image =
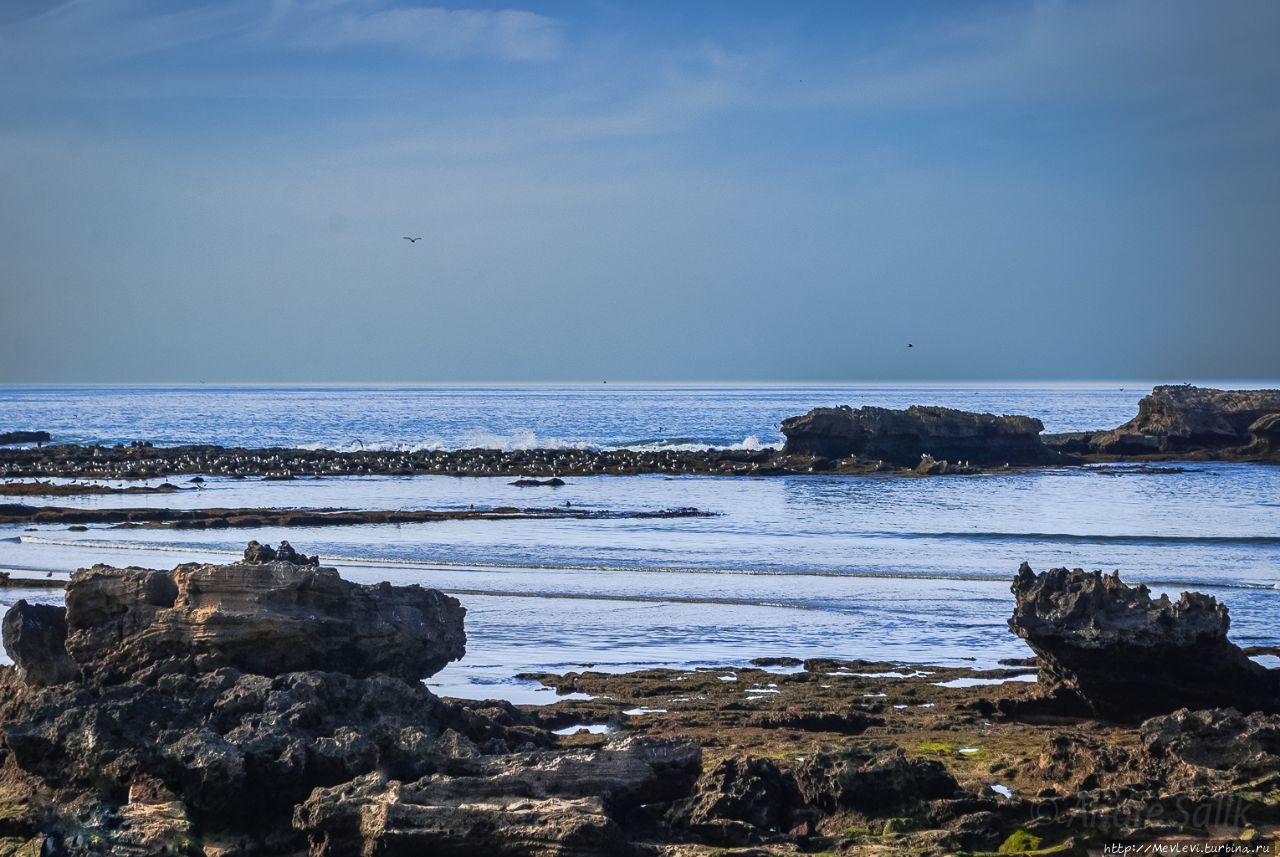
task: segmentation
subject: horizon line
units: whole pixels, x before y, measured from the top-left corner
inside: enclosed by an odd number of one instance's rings
[[[387,389],[553,387],[620,387],[761,388],[871,388],[916,387],[997,388],[1020,387],[1080,387],[1095,388],[1193,385],[1220,387],[1234,385],[1257,388],[1280,384],[1280,378],[1197,378],[1174,381],[1155,378],[1110,379],[990,379],[887,381],[850,380],[829,381],[813,380],[630,380],[466,381],[175,381],[47,382],[0,382],[0,389],[203,389],[300,389],[305,388],[352,389],[383,388]]]

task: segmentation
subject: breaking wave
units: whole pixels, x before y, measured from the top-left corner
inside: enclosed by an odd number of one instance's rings
[[[595,443],[541,435],[532,430],[518,430],[507,433],[481,431],[470,433],[451,439],[435,436],[408,442],[353,438],[345,443],[326,442],[302,444],[297,448],[314,451],[359,452],[440,452],[470,449],[493,449],[505,452],[536,450],[572,450],[601,451],[620,450],[697,452],[718,449],[756,451],[781,448],[781,442],[765,443],[757,435],[748,435],[739,440],[718,438],[680,437],[660,437],[629,439],[611,443]]]

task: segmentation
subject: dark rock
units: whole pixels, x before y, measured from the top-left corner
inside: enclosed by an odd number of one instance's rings
[[[244,561],[252,563],[269,562],[273,561],[277,558],[276,551],[269,545],[263,545],[255,540],[251,540],[246,547],[243,556]]]
[[[675,800],[687,794],[700,769],[700,751],[694,744],[628,737],[601,748],[485,756],[459,762],[454,771],[406,783],[372,775],[335,788],[318,789],[294,813],[294,826],[307,834],[313,857],[362,853],[386,855],[458,854],[531,855],[537,854],[578,855],[630,854],[632,850],[615,819],[632,808]]]
[[[267,676],[306,669],[321,669],[361,677],[382,671],[413,682],[431,675],[465,653],[464,610],[456,599],[419,586],[361,585],[342,580],[335,569],[304,566],[278,560],[220,565],[182,565],[170,572],[97,566],[74,574],[67,595],[67,650],[85,674],[101,685],[125,680],[138,672],[208,671],[224,665]]]
[[[287,813],[316,786],[335,784],[380,767],[412,778],[431,772],[449,755],[442,738],[449,727],[466,728],[466,718],[417,683],[411,685],[381,674],[364,680],[334,673],[300,672],[269,678],[226,669],[194,676],[168,676],[150,685],[117,685],[94,692],[80,684],[64,684],[36,693],[12,693],[2,707],[5,742],[18,765],[54,787],[92,789],[109,796],[123,794],[139,774],[158,777],[200,815],[261,817],[265,813]]]
[[[805,818],[804,801],[793,774],[783,771],[773,760],[757,758],[740,759],[730,758],[723,761],[701,778],[694,795],[682,811],[683,821],[708,840],[721,844],[740,845],[790,831],[797,821]]]
[[[1251,454],[1267,456],[1280,454],[1280,413],[1270,413],[1254,421],[1249,427],[1251,441],[1247,451]]]
[[[315,556],[309,557],[296,551],[287,540],[282,540],[279,547],[276,551],[276,560],[301,565],[319,566],[319,557]]]
[[[1263,417],[1280,411],[1280,390],[1240,390],[1232,391],[1183,385],[1179,386],[1158,386],[1140,401],[1138,416],[1112,431],[1094,434],[1091,443],[1094,452],[1111,455],[1182,452],[1242,446],[1250,442],[1250,426]]]
[[[67,627],[64,608],[60,606],[29,603],[19,599],[5,615],[3,621],[3,646],[20,671],[24,681],[39,686],[63,683],[79,677],[79,670],[66,653],[65,646]]]
[[[1038,437],[1044,426],[1038,419],[1022,416],[1001,416],[974,413],[939,407],[913,406],[903,411],[874,407],[853,408],[843,406],[836,408],[817,408],[804,415],[783,420],[782,431],[787,438],[783,454],[810,454],[832,459],[850,456],[886,461],[899,466],[914,467],[924,456],[983,465],[1013,464],[1018,465],[1040,464],[1061,460],[1059,455],[1043,445]]]
[[[1076,455],[1086,455],[1093,451],[1092,446],[1092,439],[1095,432],[1070,432],[1066,433],[1041,434],[1041,440],[1050,449],[1061,452]]]
[[[548,487],[560,487],[566,484],[564,480],[557,477],[543,480],[532,478],[525,478],[517,479],[509,484],[519,487],[537,487],[541,486]]]
[[[1012,586],[1017,605],[1008,626],[1037,652],[1041,689],[1064,705],[1111,719],[1133,721],[1187,707],[1233,706],[1247,711],[1280,711],[1280,684],[1275,673],[1253,662],[1226,637],[1230,623],[1227,608],[1206,595],[1184,592],[1176,603],[1164,596],[1153,600],[1145,584],[1130,588],[1115,575],[1058,568],[1038,575],[1024,562]]]
[[[894,746],[877,748],[873,746],[842,752],[820,752],[806,761],[796,775],[804,796],[809,804],[828,812],[851,809],[879,818],[910,815],[928,801],[955,797],[960,794],[959,786],[941,763],[931,760],[909,759],[902,749]]]
[[[51,441],[51,435],[45,431],[13,431],[9,432],[0,433],[0,445],[22,444],[33,443],[42,444]]]
[[[1071,823],[1070,807],[1108,807],[1123,795],[1140,806],[1172,805],[1179,807],[1181,819],[1188,822],[1199,805],[1208,805],[1212,811],[1202,815],[1201,825],[1226,815],[1264,820],[1263,815],[1275,816],[1275,809],[1264,796],[1280,783],[1280,716],[1257,713],[1245,715],[1233,709],[1180,710],[1142,722],[1135,740],[1118,744],[1104,740],[1094,731],[1059,732],[1051,736],[1037,764],[1040,774],[1061,785],[1073,796],[1046,814]]]

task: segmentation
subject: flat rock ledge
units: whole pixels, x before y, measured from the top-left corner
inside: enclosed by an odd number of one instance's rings
[[[1112,720],[1135,721],[1185,708],[1233,707],[1243,711],[1280,712],[1280,677],[1255,662],[1226,638],[1230,623],[1227,607],[1208,595],[1184,592],[1176,602],[1165,596],[1154,600],[1145,585],[1130,587],[1115,574],[1058,568],[1037,574],[1024,562],[1011,587],[1017,603],[1008,626],[1037,653],[1042,690],[1065,706]]]

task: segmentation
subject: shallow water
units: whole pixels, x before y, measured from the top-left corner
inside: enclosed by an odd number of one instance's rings
[[[21,502],[88,507],[159,506],[182,508],[249,506],[439,509],[516,505],[633,510],[692,505],[716,514],[708,519],[455,521],[406,525],[216,531],[0,527],[0,569],[59,574],[98,562],[166,568],[190,560],[226,561],[250,539],[274,543],[284,538],[360,582],[424,583],[458,594],[468,610],[468,655],[431,680],[443,692],[544,701],[547,692],[511,678],[520,671],[741,665],[756,656],[824,656],[985,667],[1028,651],[1007,629],[1012,575],[1024,559],[1038,570],[1059,565],[1114,569],[1161,592],[1193,588],[1211,593],[1230,605],[1236,642],[1280,645],[1273,618],[1280,589],[1280,467],[1197,462],[1179,467],[1053,469],[1001,475],[915,479],[888,477],[572,477],[563,488],[515,488],[508,479],[429,476],[307,479],[288,482],[212,479],[203,488],[174,494],[25,498]],[[1124,392],[1122,410],[1112,390],[1018,391],[980,407],[1037,412],[1064,401],[1060,427],[1118,423],[1133,412],[1137,393]],[[721,418],[744,400],[798,414],[812,402],[812,391],[766,389],[725,393],[708,405],[712,418],[686,411],[681,436],[699,438],[699,420]],[[114,408],[138,393],[113,392],[98,401],[78,392],[63,404],[88,430],[109,432]],[[242,429],[218,423],[227,393],[189,395],[186,410],[204,415],[190,424],[214,440]],[[298,442],[301,429],[265,423],[237,442]],[[569,442],[598,444],[623,432],[615,425],[568,437]],[[763,409],[738,416],[731,433],[762,432]],[[53,426],[48,420],[11,417],[12,399],[1,398],[5,426]],[[533,424],[540,438],[563,431],[559,414]],[[27,409],[57,410],[52,392],[24,400]],[[517,398],[502,419],[549,406]],[[495,395],[487,390],[461,396],[471,408]],[[947,401],[942,394],[913,391],[913,401]],[[137,425],[146,426],[160,406],[150,400]],[[0,590],[0,602],[7,605],[24,593]],[[40,600],[58,600],[60,592],[25,593]],[[180,394],[169,390],[161,402],[172,405]],[[953,401],[973,392],[952,390]]]

